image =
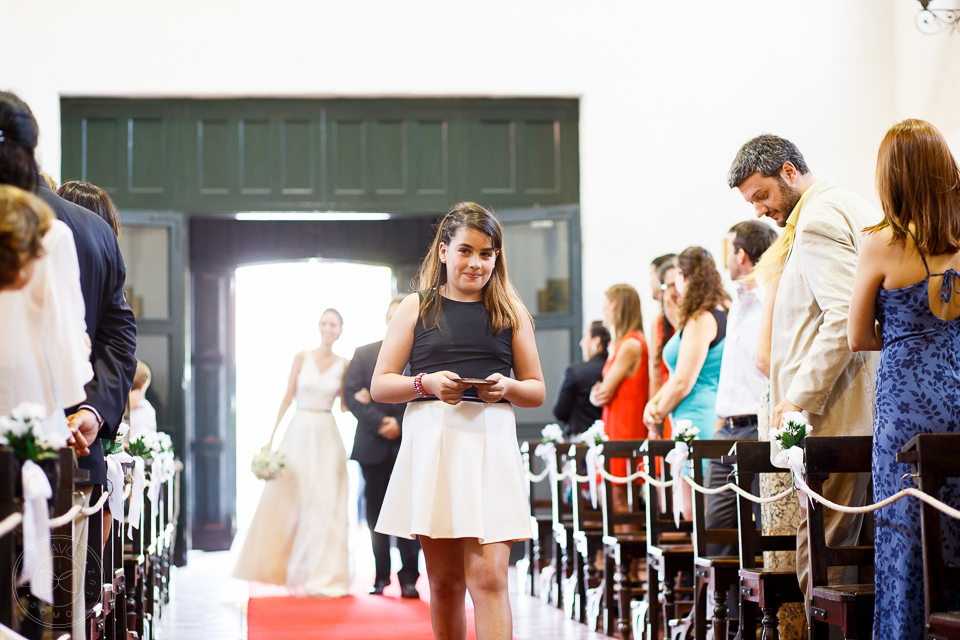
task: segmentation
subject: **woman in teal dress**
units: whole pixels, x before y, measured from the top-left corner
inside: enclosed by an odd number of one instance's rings
[[[663,300],[665,313],[676,317],[670,321],[679,329],[663,347],[662,356],[670,371],[670,378],[648,403],[644,412],[644,421],[654,434],[669,413],[674,437],[678,434],[678,420],[688,419],[697,430],[699,439],[711,439],[717,422],[715,406],[726,330],[726,304],[728,300],[714,259],[707,250],[696,246],[685,249],[676,259],[675,285],[664,292]],[[683,484],[684,496],[682,508],[685,520],[692,518],[692,500],[689,485]]]
[[[649,401],[645,410],[644,421],[649,426],[659,425],[669,413],[675,432],[678,420],[689,419],[699,431],[699,439],[711,439],[717,421],[716,410],[716,399],[726,328],[726,295],[714,260],[710,253],[701,247],[689,247],[676,258],[677,270],[674,290],[667,290],[664,296],[665,306],[673,303],[677,304],[677,325],[679,329],[663,348],[663,359],[670,370],[670,378],[656,395]]]

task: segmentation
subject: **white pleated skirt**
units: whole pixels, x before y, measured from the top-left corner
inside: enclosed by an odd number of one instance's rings
[[[531,535],[530,515],[524,471],[517,441],[515,415],[512,405],[505,403],[490,404],[464,401],[454,406],[438,401],[409,403],[404,416],[401,446],[375,530],[380,533],[407,538],[421,535],[433,538],[477,538],[481,544],[530,539]]]

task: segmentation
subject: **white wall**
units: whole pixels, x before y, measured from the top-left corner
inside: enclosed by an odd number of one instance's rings
[[[750,207],[725,186],[725,173],[740,144],[760,132],[773,132],[797,142],[817,176],[828,176],[872,199],[875,152],[885,130],[897,119],[913,112],[958,129],[958,85],[941,83],[960,36],[921,36],[912,25],[917,3],[912,0],[808,0],[787,3],[765,0],[609,1],[588,3],[563,0],[347,0],[314,2],[286,0],[169,0],[148,11],[143,4],[106,0],[82,3],[50,0],[37,8],[26,2],[7,2],[4,19],[23,28],[6,30],[0,67],[0,86],[18,92],[34,109],[42,128],[42,160],[55,176],[59,171],[59,96],[577,96],[581,98],[581,171],[586,319],[599,317],[600,297],[608,285],[625,280],[639,288],[650,313],[646,266],[655,255],[699,243],[717,253],[721,236],[731,225],[752,215]],[[932,59],[937,62],[921,76],[913,72]]]

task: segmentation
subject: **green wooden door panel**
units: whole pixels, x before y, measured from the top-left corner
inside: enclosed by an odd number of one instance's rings
[[[351,196],[365,196],[367,191],[367,176],[369,169],[367,165],[368,152],[367,147],[367,121],[354,119],[338,119],[331,122],[332,136],[331,180],[333,196],[343,196],[347,202]]]
[[[479,188],[480,194],[513,194],[516,190],[516,123],[511,120],[481,120],[478,124],[478,131],[476,151],[479,157],[480,177]]]
[[[448,157],[448,123],[444,120],[431,120],[417,119],[412,125],[413,153],[414,182],[417,195],[447,195],[448,189],[449,162]]]
[[[496,208],[566,204],[579,201],[578,106],[575,100],[541,99],[366,99],[304,100],[299,99],[157,100],[66,98],[62,100],[63,149],[62,172],[64,180],[83,178],[110,190],[119,207],[129,209],[171,209],[200,214],[245,211],[297,211],[334,210],[409,213],[440,213],[457,201],[471,199]]]
[[[280,187],[282,196],[314,196],[317,184],[316,173],[318,162],[319,147],[316,137],[314,124],[309,119],[281,119],[279,132],[280,142]]]
[[[162,194],[165,188],[164,171],[166,161],[165,138],[165,121],[161,118],[129,118],[128,123],[127,157],[128,161],[128,191],[132,194]]]
[[[121,122],[116,118],[88,118],[83,120],[82,127],[81,169],[80,178],[99,186],[115,197],[121,185],[120,174],[121,159],[120,130]]]
[[[375,194],[381,195],[404,196],[407,190],[407,180],[409,151],[407,143],[407,129],[406,122],[402,120],[376,120],[374,127],[374,176]]]
[[[225,119],[199,119],[197,123],[197,149],[198,153],[197,166],[198,171],[197,180],[200,195],[210,195],[219,196],[231,194],[232,188],[231,172],[232,156],[232,130],[231,123]]]
[[[560,191],[561,154],[560,143],[560,122],[556,120],[529,120],[522,123],[524,138],[521,146],[522,152],[521,162],[524,190],[525,194],[554,194]]]
[[[273,150],[275,134],[270,120],[242,120],[238,123],[239,131],[239,163],[240,193],[244,195],[268,195],[272,194],[274,157]]]

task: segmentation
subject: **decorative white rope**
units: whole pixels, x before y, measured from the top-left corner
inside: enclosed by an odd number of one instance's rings
[[[109,493],[104,491],[97,503],[89,507],[83,507],[80,505],[74,505],[66,512],[60,516],[49,520],[49,525],[51,529],[64,526],[74,521],[91,515],[101,510],[103,506],[107,501],[109,497]]]
[[[17,512],[10,515],[2,521],[0,521],[0,538],[15,530],[22,522],[23,517],[21,513]]]
[[[960,511],[915,488],[907,488],[879,502],[858,507],[840,505],[810,490],[803,482],[801,486],[795,483],[795,487],[788,488],[778,494],[764,498],[752,494],[731,483],[715,488],[706,488],[698,484],[689,476],[682,476],[669,480],[662,481],[652,477],[641,469],[625,477],[611,475],[602,466],[597,470],[603,478],[610,482],[623,484],[642,479],[653,487],[664,488],[673,487],[679,482],[684,481],[694,490],[704,494],[714,495],[731,490],[752,502],[760,504],[769,504],[786,498],[799,489],[821,504],[833,510],[844,513],[861,514],[878,510],[908,496],[913,496],[951,517],[960,520]],[[571,464],[570,470],[554,473],[553,482],[567,477],[577,483],[588,483],[591,476],[581,476],[574,471]],[[527,473],[526,478],[532,482],[541,482],[552,470],[548,468],[538,475]]]

